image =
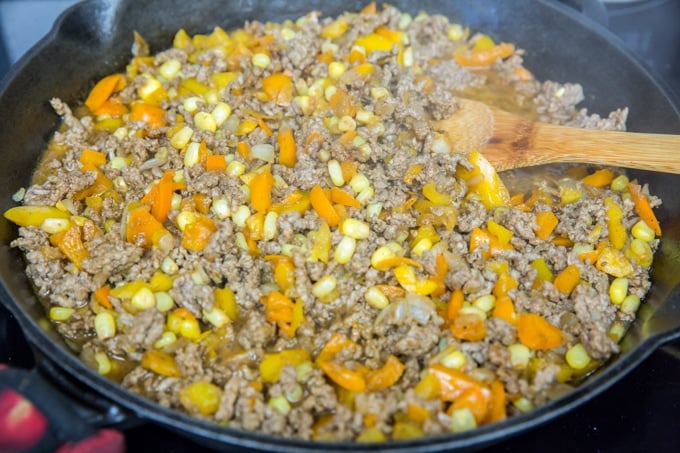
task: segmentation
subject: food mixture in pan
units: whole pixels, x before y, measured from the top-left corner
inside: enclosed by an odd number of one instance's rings
[[[23,204],[4,213],[21,228],[13,245],[25,252],[28,273],[56,329],[88,365],[128,389],[168,407],[230,427],[301,439],[381,442],[465,431],[525,412],[563,394],[618,351],[618,344],[650,286],[649,271],[661,232],[652,208],[661,202],[619,171],[578,166],[532,174],[496,174],[479,152],[453,153],[445,134],[431,125],[457,111],[456,95],[483,99],[541,120],[584,127],[624,129],[625,109],[601,118],[574,107],[583,99],[580,85],[538,82],[522,64],[523,51],[435,15],[413,15],[373,6],[332,19],[315,13],[282,24],[249,22],[240,29],[190,36],[180,29],[170,49],[151,55],[141,36],[134,37],[133,56],[124,72],[101,78],[80,107],[53,98],[52,105],[63,121],[31,186],[15,195]]]

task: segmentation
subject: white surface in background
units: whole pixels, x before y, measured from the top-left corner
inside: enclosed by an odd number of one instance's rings
[[[0,30],[4,39],[10,63],[15,62],[51,29],[53,23],[60,13],[68,7],[76,2],[76,0],[0,0]]]

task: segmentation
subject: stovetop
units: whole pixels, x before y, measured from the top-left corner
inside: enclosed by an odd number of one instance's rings
[[[637,368],[599,396],[547,424],[507,440],[490,448],[493,452],[541,452],[545,451],[604,452],[680,451],[680,340],[656,351]],[[608,27],[680,97],[680,0],[562,0],[566,4]],[[58,14],[75,0],[0,0],[0,75],[46,32]],[[124,430],[128,452],[203,452],[207,450],[155,424],[150,423]],[[0,304],[0,362],[19,367],[32,367],[31,353],[13,317]]]

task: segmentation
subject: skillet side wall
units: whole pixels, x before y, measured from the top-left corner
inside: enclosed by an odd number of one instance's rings
[[[84,96],[98,78],[108,73],[121,70],[129,57],[133,31],[139,31],[149,42],[153,52],[169,47],[176,29],[185,28],[189,33],[208,32],[218,25],[226,29],[235,27],[250,19],[275,20],[295,18],[314,8],[329,16],[361,8],[365,1],[310,1],[200,0],[192,2],[174,0],[126,1],[117,2],[89,0],[78,5],[64,16],[60,26],[19,62],[0,90],[0,155],[3,163],[0,167],[0,211],[12,207],[11,195],[22,186],[28,185],[32,171],[52,132],[58,127],[59,119],[49,107],[48,100],[56,95],[72,105]],[[390,2],[405,11],[417,13],[419,8],[431,13],[441,13],[476,30],[483,30],[499,41],[510,41],[527,50],[525,59],[538,78],[582,83],[586,94],[585,106],[591,111],[603,114],[620,107],[630,106],[629,130],[680,134],[680,115],[672,102],[640,65],[630,59],[621,47],[593,31],[591,25],[570,18],[554,3],[532,0],[495,1],[491,0],[403,2]],[[664,243],[655,268],[655,285],[648,303],[649,321],[637,326],[625,340],[626,349],[632,348],[651,335],[663,333],[680,325],[680,307],[673,291],[680,277],[680,209],[680,199],[674,192],[680,180],[677,176],[638,172],[637,176],[665,201],[660,213],[664,230]],[[34,323],[43,313],[23,273],[23,262],[18,252],[7,245],[16,235],[16,229],[3,218],[0,222],[0,274],[7,294],[2,294],[3,302],[29,316],[18,316],[33,342],[42,350],[48,341]],[[73,375],[84,374],[87,378],[103,384],[108,382],[87,369],[62,346],[53,359]],[[54,336],[47,346],[54,353],[54,343],[64,344]]]

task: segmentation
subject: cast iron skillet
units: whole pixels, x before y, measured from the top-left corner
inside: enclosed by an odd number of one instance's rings
[[[47,104],[54,95],[72,104],[82,99],[97,78],[121,69],[130,55],[133,30],[141,31],[155,51],[170,46],[175,30],[184,27],[189,33],[208,32],[217,24],[227,29],[241,25],[247,19],[276,20],[295,18],[314,8],[328,15],[360,9],[365,1],[280,0],[268,1],[246,0],[179,0],[122,1],[88,0],[66,11],[49,34],[17,64],[0,89],[0,152],[3,164],[0,168],[0,211],[12,207],[11,194],[27,184],[43,148],[60,121]],[[621,106],[630,106],[629,129],[643,132],[680,133],[680,113],[668,93],[609,33],[550,0],[495,0],[423,1],[416,6],[405,0],[391,3],[414,14],[419,7],[430,13],[441,13],[456,21],[490,33],[495,39],[510,41],[527,50],[526,62],[539,79],[579,82],[586,88],[586,108],[602,114]],[[664,204],[659,213],[664,234],[653,272],[653,289],[640,311],[640,318],[622,341],[623,353],[573,392],[529,413],[465,433],[386,445],[398,451],[427,451],[477,448],[535,427],[593,398],[643,361],[657,347],[680,336],[680,197],[675,193],[680,177],[638,171],[632,175],[650,184],[651,190],[662,197]],[[123,389],[84,366],[55,334],[43,331],[36,322],[45,315],[22,271],[24,266],[20,253],[8,247],[17,230],[2,218],[0,222],[0,297],[17,319],[31,344],[41,358],[38,363],[42,374],[66,384],[66,391],[84,387],[104,401],[103,423],[143,420],[159,423],[212,447],[238,446],[280,451],[305,450],[357,450],[357,444],[305,442],[222,428],[161,407]],[[386,444],[360,447],[369,450],[383,449]]]

